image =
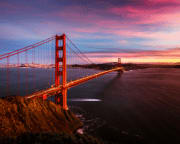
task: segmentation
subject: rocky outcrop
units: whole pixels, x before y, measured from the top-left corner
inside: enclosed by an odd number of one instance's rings
[[[58,105],[57,105],[50,101],[43,101],[40,99],[27,100],[22,97],[16,96],[17,97],[12,97],[1,98],[0,101],[0,137],[4,137],[5,136],[7,137],[18,136],[24,133],[43,133],[41,132],[50,133],[54,133],[61,134],[62,132],[65,133],[69,134],[73,133],[76,129],[82,126],[82,124],[78,118],[70,111],[65,111]]]

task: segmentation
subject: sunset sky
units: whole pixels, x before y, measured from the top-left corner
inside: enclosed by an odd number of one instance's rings
[[[56,34],[66,33],[80,49],[88,55],[94,62],[104,62],[117,61],[117,57],[121,57],[123,62],[180,62],[180,0],[28,0],[0,0],[0,53],[2,53],[22,47],[44,39]]]

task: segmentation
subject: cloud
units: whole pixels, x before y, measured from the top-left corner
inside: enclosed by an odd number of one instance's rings
[[[0,39],[22,40],[22,42],[26,39],[32,40],[39,39],[43,39],[57,33],[67,33],[72,39],[76,43],[85,51],[97,52],[98,56],[101,55],[97,50],[101,49],[103,54],[108,54],[105,52],[110,52],[115,59],[116,53],[129,59],[138,58],[149,58],[156,57],[160,58],[160,56],[174,59],[175,56],[179,57],[178,51],[172,55],[172,51],[166,50],[169,52],[165,54],[166,48],[179,47],[180,43],[180,18],[180,0],[113,0],[109,1],[105,0],[95,1],[72,0],[68,1],[64,0],[59,1],[43,0],[34,0],[26,2],[22,0],[13,1],[9,0],[0,3],[0,14],[1,12],[0,21],[1,21],[0,28]],[[121,52],[122,49],[130,50],[135,49],[141,49],[141,52],[137,51],[137,53]],[[164,49],[165,51],[146,51],[147,49],[152,50]],[[175,52],[174,48],[173,52]]]
[[[127,45],[128,43],[128,41],[126,40],[120,40],[118,41],[120,45]]]
[[[32,39],[30,40],[40,39],[40,37],[38,37],[34,32],[33,34],[32,30],[28,30],[22,27],[16,25],[6,24],[0,24],[0,30],[1,32],[0,39],[18,40]]]
[[[170,49],[158,51],[146,51],[130,52],[121,52],[111,53],[113,52],[105,53],[101,52],[97,53],[87,53],[85,54],[89,56],[88,57],[97,62],[108,62],[117,61],[118,58],[121,58],[123,62],[133,62],[137,63],[156,62],[156,63],[161,62],[180,62],[180,48],[173,48],[175,49]]]

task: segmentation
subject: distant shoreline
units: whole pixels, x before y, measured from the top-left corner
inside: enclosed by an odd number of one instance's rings
[[[118,66],[121,66],[123,66],[124,67],[126,71],[131,70],[141,69],[150,68],[180,68],[180,65],[171,65],[155,64],[138,64],[128,63],[126,64],[122,64]],[[72,65],[72,67],[88,68],[102,70],[106,70],[111,69],[117,67],[118,65],[117,63],[108,63],[104,64],[97,64],[81,65]]]
[[[180,64],[139,64],[129,63],[125,63],[127,64],[122,64],[118,66],[122,66],[124,67],[126,71],[131,70],[141,69],[150,68],[180,68]],[[116,63],[104,63],[100,64],[79,64],[67,65],[67,67],[78,68],[86,68],[90,69],[105,70],[111,69],[116,67],[119,65]],[[53,64],[35,64],[31,63],[33,64],[22,64],[18,65],[14,64],[4,65],[0,65],[0,68],[44,68],[48,69],[51,68],[55,68],[55,65]]]

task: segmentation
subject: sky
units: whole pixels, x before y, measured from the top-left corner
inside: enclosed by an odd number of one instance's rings
[[[91,60],[97,63],[104,62],[116,62],[118,57],[122,58],[122,62],[135,62],[139,63],[146,62],[180,62],[180,0],[0,0],[0,54],[16,49],[17,49],[52,36],[52,35],[65,33]]]

